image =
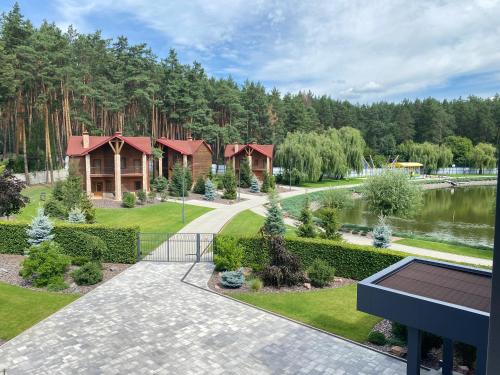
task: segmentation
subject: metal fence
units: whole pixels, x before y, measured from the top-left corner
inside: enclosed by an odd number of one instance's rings
[[[213,257],[215,234],[211,233],[141,233],[139,244],[139,259],[146,261],[169,262],[213,262]]]

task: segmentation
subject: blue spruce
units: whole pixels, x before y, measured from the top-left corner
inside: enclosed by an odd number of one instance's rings
[[[211,180],[209,179],[208,178],[205,182],[205,188],[204,199],[210,201],[211,201],[215,200],[216,196],[216,194],[214,186]]]
[[[260,189],[258,181],[255,175],[252,175],[251,179],[250,190],[253,193],[259,193],[260,191]]]
[[[379,216],[379,220],[378,224],[374,227],[373,232],[373,245],[378,248],[387,248],[390,246],[392,233],[390,226],[385,223],[385,216]]]
[[[37,216],[33,218],[30,227],[26,231],[28,238],[28,244],[36,246],[40,244],[45,241],[51,241],[54,237],[53,233],[52,235],[53,224],[45,214],[43,208],[39,208],[38,211]]]

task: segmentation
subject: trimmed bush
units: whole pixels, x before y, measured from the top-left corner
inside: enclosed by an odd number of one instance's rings
[[[83,255],[79,253],[75,254],[74,250],[86,245],[81,242],[86,240],[76,233],[86,233],[100,238],[106,245],[103,251],[102,258],[102,262],[123,263],[135,263],[137,256],[137,240],[139,233],[139,227],[116,227],[104,225],[70,224],[56,224],[53,230],[54,240],[61,245],[63,253],[70,256]],[[4,222],[0,222],[0,253],[23,254],[25,249],[29,247],[26,231],[28,225],[24,223]]]
[[[286,243],[287,249],[298,256],[303,266],[307,268],[318,258],[324,260],[331,266],[335,268],[337,276],[357,280],[361,280],[405,258],[406,254],[391,250],[379,249],[369,246],[356,245],[338,241],[333,241],[324,239],[292,238],[287,238]],[[269,263],[269,256],[265,242],[259,237],[243,237],[236,240],[244,247],[243,266],[254,267],[262,269]],[[225,236],[220,234],[217,239],[218,242]]]
[[[222,273],[220,281],[221,281],[221,285],[226,288],[239,288],[244,284],[245,280],[245,278],[242,272],[238,270],[239,271],[227,271]]]
[[[142,205],[146,203],[147,199],[147,195],[145,191],[143,190],[139,190],[137,193],[137,197],[140,204]]]
[[[86,263],[90,261],[90,258],[83,256],[73,256],[71,260],[71,265],[77,266],[81,266]]]
[[[326,261],[319,258],[314,260],[314,261],[308,269],[307,273],[311,283],[313,286],[322,288],[322,287],[326,286],[329,282],[333,280],[335,275],[335,269],[329,265]]]
[[[252,290],[257,292],[258,291],[262,289],[263,285],[263,283],[261,279],[257,278],[254,278],[250,280],[249,285]]]
[[[81,267],[71,273],[71,276],[77,285],[94,285],[103,280],[103,275],[100,264],[95,262],[88,262]]]
[[[70,249],[71,256],[79,256],[88,258],[91,260],[101,261],[103,254],[107,252],[107,247],[105,242],[100,238],[94,235],[89,234],[84,232],[75,232],[71,237],[70,241],[65,237],[63,238],[59,237],[59,242],[63,247],[65,249]]]
[[[168,186],[168,182],[167,178],[163,176],[158,176],[160,177],[157,177],[153,180],[152,187],[153,190],[160,193],[166,190]]]
[[[386,344],[387,340],[385,336],[382,332],[376,331],[371,331],[368,336],[368,342],[369,342],[375,345],[382,346]]]
[[[126,208],[132,208],[134,207],[136,203],[136,199],[135,195],[129,192],[125,192],[122,197],[122,206]]]
[[[70,258],[67,256],[62,254],[62,249],[56,242],[46,241],[37,246],[33,246],[29,248],[29,256],[23,261],[21,269],[19,273],[23,278],[31,282],[35,287],[42,287],[54,283],[58,283],[70,265]]]
[[[216,253],[214,259],[215,267],[217,271],[225,271],[227,270],[232,271],[237,269],[241,267],[242,262],[243,258],[243,248],[236,239],[231,237],[227,237],[217,241],[216,249]]]
[[[58,292],[64,290],[68,288],[68,285],[64,282],[64,278],[61,276],[56,276],[58,277],[53,277],[50,282],[47,286],[47,291]]]

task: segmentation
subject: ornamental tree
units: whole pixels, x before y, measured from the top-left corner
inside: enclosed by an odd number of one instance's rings
[[[247,188],[251,186],[252,179],[252,175],[248,161],[246,158],[245,158],[240,161],[239,181],[240,187],[245,188]]]
[[[382,174],[375,176],[369,178],[363,188],[363,198],[367,203],[370,210],[377,215],[409,216],[419,207],[422,201],[422,187],[413,183],[408,174],[402,171],[394,170],[385,170]]]
[[[252,175],[251,179],[250,190],[253,193],[259,193],[260,191],[260,189],[258,181],[255,175]]]
[[[28,243],[36,246],[40,244],[45,241],[50,241],[55,237],[52,233],[53,227],[53,223],[49,219],[49,217],[44,214],[44,209],[40,207],[38,210],[37,215],[33,219],[29,227],[27,228],[26,232],[28,236]]]
[[[474,167],[478,168],[481,174],[483,173],[483,169],[490,169],[495,167],[496,163],[496,150],[494,146],[490,144],[484,143],[479,143],[473,148],[471,158]]]
[[[81,210],[80,208],[76,207],[69,212],[68,217],[68,222],[73,223],[86,223],[86,220],[85,215]]]
[[[0,216],[10,216],[17,213],[29,202],[29,198],[22,195],[21,192],[26,186],[24,182],[16,178],[12,173],[10,169],[5,169],[0,175]]]
[[[373,245],[378,248],[387,248],[390,246],[392,233],[390,226],[386,222],[384,216],[380,215],[379,218],[378,224],[374,227],[373,232]]]
[[[223,199],[236,199],[237,195],[237,187],[236,178],[234,172],[232,168],[228,166],[226,169],[222,179],[223,189],[224,187],[224,192],[222,196]]]
[[[210,201],[216,200],[215,199],[216,197],[216,193],[215,188],[211,180],[209,179],[208,178],[205,182],[205,188],[204,199]]]
[[[262,228],[262,232],[267,235],[272,236],[282,236],[286,233],[286,229],[283,217],[283,213],[279,203],[278,194],[274,191],[269,192],[269,204],[267,210],[266,218],[264,224]]]
[[[313,238],[316,237],[317,232],[313,220],[313,215],[312,211],[310,207],[309,197],[306,196],[303,207],[300,214],[299,219],[301,223],[297,228],[296,232],[299,237]]]

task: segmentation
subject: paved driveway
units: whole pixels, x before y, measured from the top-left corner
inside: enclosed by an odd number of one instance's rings
[[[386,356],[214,294],[179,281],[191,264],[141,262],[0,347],[0,369],[7,368],[7,375],[22,374],[244,374],[360,374],[388,375],[405,373],[405,364]],[[205,285],[212,269],[210,264],[199,264],[186,280],[201,286]]]

